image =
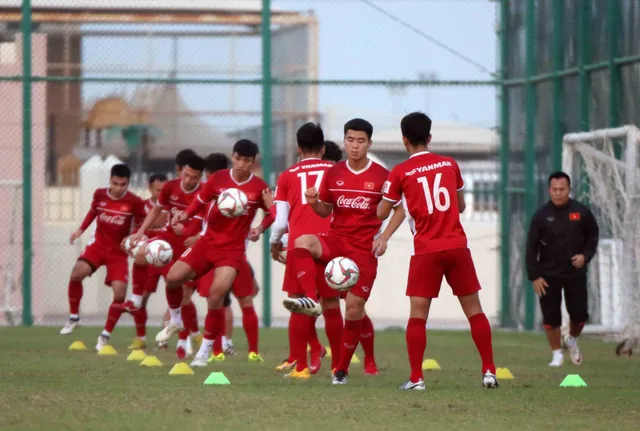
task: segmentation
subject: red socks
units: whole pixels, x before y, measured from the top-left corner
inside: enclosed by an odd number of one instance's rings
[[[325,329],[326,333],[332,353],[331,358],[332,363],[331,366],[332,370],[338,368],[339,354],[341,347],[343,331],[343,319],[340,307],[323,310],[323,316],[325,320]]]
[[[311,350],[319,350],[321,351],[323,347],[319,340],[316,328],[316,324],[317,318],[313,317],[310,317],[309,322],[310,327],[309,332],[308,342]]]
[[[122,307],[123,301],[116,301],[114,300],[109,308],[107,320],[105,325],[104,330],[110,333],[113,331],[120,317],[124,311]]]
[[[342,344],[340,350],[340,358],[338,364],[337,369],[348,373],[349,366],[353,355],[359,343],[362,324],[362,320],[346,320],[342,337]]]
[[[292,262],[292,276],[289,282],[295,282],[299,283],[307,297],[315,297],[316,277],[316,263],[309,250],[301,248],[295,248],[287,253],[291,254]]]
[[[406,342],[411,370],[411,375],[410,380],[415,383],[423,378],[422,368],[422,364],[427,342],[426,329],[426,320],[418,318],[410,318],[407,325],[406,332]]]
[[[183,297],[183,291],[181,286],[177,288],[169,289],[168,287],[166,290],[166,297],[168,305],[170,309],[174,309],[181,308]]]
[[[289,351],[289,355],[287,359],[287,363],[292,363],[296,360],[293,354],[294,348],[294,343],[295,333],[294,335],[295,330],[293,326],[295,322],[295,317],[296,313],[291,313],[288,323],[288,331]]]
[[[490,324],[484,313],[480,313],[469,318],[469,321],[471,329],[471,335],[479,353],[482,361],[482,373],[489,371],[495,375],[496,369],[494,362],[492,343],[492,336]]]
[[[146,324],[148,317],[147,311],[145,307],[139,309],[134,313],[132,315],[135,324],[136,330],[136,337],[146,337]]]
[[[145,289],[145,285],[147,277],[147,265],[138,265],[134,264],[132,270],[132,294],[135,295],[142,296]]]
[[[68,287],[68,296],[70,312],[71,315],[79,315],[79,310],[80,302],[82,298],[83,294],[83,286],[81,281],[70,280]]]
[[[308,363],[307,346],[309,338],[310,321],[312,318],[308,316],[296,313],[292,313],[290,322],[291,326],[291,332],[293,336],[292,349],[292,358],[297,361],[296,370],[301,371],[308,367]]]
[[[243,327],[245,331],[248,343],[249,352],[258,353],[259,328],[259,324],[257,315],[253,306],[252,306],[242,308],[242,321]],[[224,314],[224,308],[223,310],[223,316]]]
[[[225,326],[225,313],[224,308],[216,309],[215,310],[209,309],[205,318],[204,333],[204,339],[215,341],[216,338],[223,335],[223,331]]]
[[[373,324],[371,320],[368,315],[366,315],[362,320],[360,343],[361,344],[366,358],[374,358],[374,329]]]

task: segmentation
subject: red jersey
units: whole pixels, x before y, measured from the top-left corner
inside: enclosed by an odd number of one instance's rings
[[[410,225],[414,234],[414,246],[415,254],[421,254],[467,247],[467,237],[461,224],[457,196],[457,191],[462,190],[464,185],[460,170],[455,160],[450,157],[435,154],[425,151],[413,155],[407,160],[394,167],[391,172],[384,188],[384,198],[395,203],[402,199],[409,214],[414,221],[414,225]]]
[[[305,234],[324,233],[329,232],[330,222],[330,217],[324,218],[317,215],[307,203],[305,195],[306,190],[312,187],[321,190],[324,177],[327,171],[334,166],[334,163],[316,159],[304,159],[282,173],[279,177],[275,194],[275,202],[283,202],[288,204],[289,208],[288,222],[289,240],[291,244],[300,236]]]
[[[320,190],[319,200],[333,205],[333,215],[330,226],[330,232],[344,240],[347,245],[355,251],[371,253],[374,239],[381,227],[382,223],[377,217],[377,206],[382,198],[382,188],[390,172],[380,165],[370,160],[366,167],[359,171],[352,170],[345,161],[339,162],[326,172]]]
[[[184,191],[182,187],[180,179],[174,179],[166,182],[163,186],[157,204],[169,213],[166,228],[168,231],[172,232],[172,225],[176,222],[176,218],[182,213],[186,211],[189,206],[195,199],[202,187],[202,183],[199,183],[198,186],[191,191]]]
[[[134,225],[139,225],[146,215],[144,207],[144,202],[141,198],[129,191],[127,191],[120,199],[114,199],[109,193],[107,188],[100,188],[95,191],[93,197],[90,209],[80,227],[80,231],[84,231],[90,226],[94,219],[96,219],[96,227],[91,243],[95,242],[111,252],[124,253],[120,248],[121,241],[131,234]]]
[[[212,174],[199,193],[197,199],[187,210],[187,215],[191,217],[201,211],[203,206],[211,202],[207,209],[203,239],[209,243],[211,247],[226,251],[246,251],[246,241],[251,229],[251,225],[258,209],[263,209],[268,217],[269,213],[261,194],[268,186],[265,181],[251,174],[249,178],[242,182],[238,182],[233,178],[231,169],[223,169]],[[229,218],[221,214],[215,202],[224,189],[236,188],[244,192],[248,199],[247,213],[237,217]]]

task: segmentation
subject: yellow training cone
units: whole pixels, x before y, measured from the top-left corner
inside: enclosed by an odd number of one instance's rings
[[[496,371],[496,377],[499,379],[514,379],[513,375],[508,368],[497,368]]]
[[[139,349],[135,349],[130,353],[126,359],[128,360],[126,361],[140,361],[144,360],[147,356],[143,350]]]
[[[432,371],[437,370],[441,370],[441,368],[437,361],[434,359],[427,359],[423,361],[422,368],[423,370]]]
[[[87,346],[81,341],[75,341],[69,346],[68,350],[71,351],[82,351],[87,350]]]
[[[163,365],[161,361],[155,356],[146,356],[142,361],[139,366],[154,367],[162,367]]]
[[[172,368],[169,373],[169,375],[192,375],[195,373],[194,372],[187,363],[183,362],[180,362],[175,364]]]
[[[117,355],[117,353],[113,346],[109,345],[104,345],[106,346],[102,347],[98,353],[98,355],[103,356],[110,356]]]
[[[351,360],[351,364],[359,364],[361,362],[357,355],[354,353]]]

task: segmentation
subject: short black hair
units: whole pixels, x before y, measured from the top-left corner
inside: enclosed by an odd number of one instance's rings
[[[328,160],[338,162],[342,159],[342,151],[338,145],[333,141],[325,141],[325,152],[322,160]]]
[[[149,186],[153,184],[155,181],[166,182],[168,179],[167,175],[163,173],[154,173],[149,176],[148,181]]]
[[[321,151],[324,146],[324,134],[320,125],[312,122],[308,122],[300,127],[296,133],[297,145],[304,153],[317,152]]]
[[[229,168],[230,161],[227,155],[223,153],[212,153],[204,158],[205,167],[204,170],[208,173],[212,173],[220,170]]]
[[[356,118],[348,121],[344,126],[344,135],[346,136],[348,130],[358,131],[365,132],[367,135],[369,140],[371,139],[373,132],[373,128],[372,124],[365,120],[360,118]]]
[[[567,180],[569,186],[571,186],[571,182],[570,178],[568,174],[562,171],[557,171],[549,175],[548,182],[549,187],[551,185],[551,181],[555,179],[563,179],[563,178]]]
[[[117,164],[113,165],[110,171],[110,177],[117,177],[130,179],[131,177],[131,170],[128,165],[124,164]]]
[[[181,168],[186,165],[186,162],[190,157],[198,155],[191,149],[185,149],[180,151],[176,154],[175,161],[176,166],[180,167]]]
[[[401,130],[402,134],[409,142],[412,146],[427,145],[431,133],[432,121],[427,115],[421,112],[413,112],[403,117],[401,121]]]
[[[203,158],[195,154],[194,154],[184,159],[184,167],[188,166],[189,167],[197,171],[203,171],[205,166]]]
[[[233,149],[233,153],[236,153],[242,157],[251,157],[255,158],[259,152],[258,145],[252,141],[247,139],[241,139],[234,144]]]

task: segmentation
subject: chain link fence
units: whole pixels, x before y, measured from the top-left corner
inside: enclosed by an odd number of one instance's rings
[[[233,143],[241,137],[255,140],[270,157],[271,185],[279,173],[297,161],[295,131],[303,122],[316,121],[322,123],[327,139],[342,143],[344,122],[360,116],[374,123],[373,156],[389,168],[407,158],[398,126],[402,115],[418,109],[429,113],[434,121],[432,150],[458,158],[467,184],[468,214],[463,215],[473,253],[481,258],[488,305],[495,319],[499,313],[497,229],[498,225],[498,135],[495,126],[496,98],[494,64],[496,4],[485,3],[404,0],[390,5],[351,1],[303,2],[271,2],[271,136],[263,140],[262,1],[246,0],[219,7],[203,1],[159,3],[140,0],[133,2],[74,2],[61,1],[33,2],[31,44],[32,81],[23,78],[22,43],[19,2],[0,7],[0,82],[3,98],[0,128],[6,167],[0,174],[0,194],[14,204],[0,210],[0,219],[10,228],[0,235],[5,308],[16,312],[5,323],[20,322],[22,303],[22,110],[23,82],[32,82],[32,198],[29,208],[33,229],[32,283],[24,289],[31,299],[35,324],[62,324],[68,318],[67,287],[70,270],[90,237],[89,231],[72,247],[68,239],[88,210],[93,187],[108,185],[107,165],[117,159],[129,164],[134,172],[131,189],[146,199],[146,178],[155,171],[174,176],[174,156],[180,149],[191,148],[203,156],[213,152],[229,153]],[[405,320],[404,295],[383,290],[385,286],[406,277],[406,267],[384,264],[379,277],[379,293],[371,299],[371,313],[379,324],[396,324]],[[262,257],[262,243],[251,244],[248,255],[262,285],[273,292],[265,308],[258,297],[257,310],[272,309],[274,325],[288,318],[281,306],[282,267]],[[84,323],[102,324],[112,293],[102,285],[104,273],[100,271],[85,281],[81,312]],[[397,235],[388,261],[408,261],[411,239],[406,226]],[[428,34],[423,32],[416,14],[446,14],[447,23],[438,23]],[[149,303],[150,322],[159,323],[166,305],[162,294]],[[444,304],[442,313],[433,317],[443,322],[464,321],[464,315],[447,312]],[[464,32],[453,31],[460,19],[474,23]],[[261,279],[263,262],[273,266],[268,280]],[[261,174],[262,160],[256,170]]]

